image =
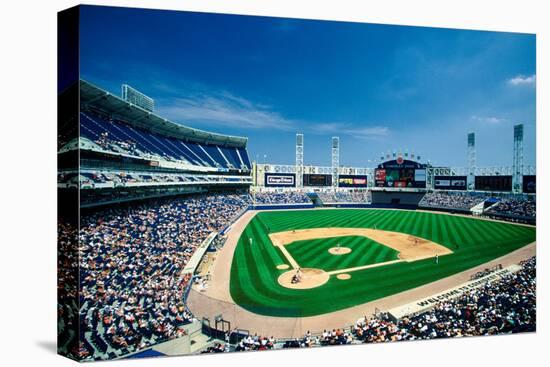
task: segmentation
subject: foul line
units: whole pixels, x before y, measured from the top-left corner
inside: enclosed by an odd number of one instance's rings
[[[293,269],[297,269],[301,267],[299,265],[284,246],[284,245],[275,244],[276,247],[278,247],[292,267]]]
[[[330,275],[334,275],[342,273],[347,273],[376,267],[383,266],[395,263],[404,262],[404,260],[398,259],[399,260],[394,260],[385,262],[372,264],[361,266],[350,268],[335,270],[327,272]]]

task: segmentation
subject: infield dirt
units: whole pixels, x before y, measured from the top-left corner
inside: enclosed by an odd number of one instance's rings
[[[437,243],[421,238],[402,233],[374,229],[366,228],[314,228],[312,229],[295,230],[275,233],[270,234],[269,237],[274,245],[281,247],[296,241],[309,240],[323,238],[329,238],[349,236],[361,236],[369,238],[383,245],[391,248],[399,252],[399,259],[409,262],[429,258],[451,254],[451,250]],[[282,250],[286,257],[286,251]]]

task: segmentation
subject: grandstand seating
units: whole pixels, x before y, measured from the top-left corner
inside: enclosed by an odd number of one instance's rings
[[[441,191],[426,193],[419,204],[420,207],[453,209],[462,210],[468,210],[484,201],[488,198],[488,194],[472,192],[457,192],[451,191],[447,192]]]
[[[343,191],[338,191],[318,192],[317,194],[323,203],[365,203],[363,204],[371,203],[372,199],[370,190],[368,191],[365,190],[359,191],[341,190]]]
[[[126,207],[106,208],[82,215],[78,235],[80,242],[80,323],[83,327],[78,349],[71,351],[84,358],[104,359],[111,355],[119,356],[124,353],[132,352],[185,333],[182,327],[194,318],[186,309],[183,297],[185,289],[190,283],[191,276],[181,272],[196,249],[212,231],[220,230],[251,203],[249,195],[225,193],[191,196],[151,201]],[[59,227],[59,235],[63,242],[61,250],[66,247],[76,230],[73,226],[61,223]],[[60,334],[65,335],[64,327],[73,324],[70,312],[61,303]],[[62,256],[66,269],[75,268],[78,258],[66,259]],[[71,272],[61,270],[67,277]]]
[[[467,211],[479,204],[483,203],[486,210],[482,213],[487,216],[492,216],[507,220],[530,220],[536,218],[536,200],[534,196],[517,194],[503,194],[493,195],[481,192],[472,192],[439,191],[427,193],[419,203],[419,207],[430,208],[436,208]]]
[[[94,169],[94,170],[81,169],[79,172],[60,172],[58,175],[58,184],[63,185],[80,183],[82,188],[88,188],[92,187],[96,188],[120,186],[130,186],[171,184],[176,185],[197,182],[231,182],[246,183],[251,181],[250,176],[234,176],[211,174],[201,174],[179,173],[132,171],[123,172],[119,171]]]
[[[305,193],[297,191],[287,191],[283,192],[259,192],[252,194],[256,204],[300,204],[311,203],[311,201]]]
[[[499,201],[494,205],[489,208],[486,212],[486,214],[491,215],[504,215],[514,217],[536,218],[536,201],[534,198],[525,196],[518,196],[516,197],[508,198],[504,198]]]
[[[106,118],[88,113],[80,112],[80,135],[92,141],[105,150],[122,154],[145,158],[155,158],[197,166],[230,169],[240,169],[251,170],[251,164],[245,148],[205,144],[201,144],[165,136],[133,126],[121,121]]]

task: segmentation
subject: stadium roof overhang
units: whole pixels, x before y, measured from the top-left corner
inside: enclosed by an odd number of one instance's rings
[[[83,109],[92,107],[110,116],[127,122],[138,127],[164,135],[180,139],[202,143],[218,144],[237,147],[246,147],[247,142],[247,138],[214,133],[192,128],[170,121],[142,108],[124,100],[119,97],[96,86],[84,80],[80,80],[80,103]]]

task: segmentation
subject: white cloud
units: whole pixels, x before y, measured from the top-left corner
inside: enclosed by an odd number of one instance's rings
[[[494,116],[480,116],[474,115],[470,118],[474,121],[490,124],[499,124],[507,121],[507,120],[503,118],[499,118]]]
[[[536,75],[534,74],[530,76],[519,75],[512,78],[508,80],[508,84],[512,85],[513,86],[534,86],[536,83]]]
[[[309,121],[294,120],[286,118],[269,105],[254,102],[226,91],[215,92],[209,91],[186,93],[185,97],[170,98],[162,101],[162,105],[157,108],[159,114],[179,123],[192,126],[199,124],[203,124],[244,129],[274,129],[288,131],[294,131],[300,127],[315,134],[330,134],[347,135],[361,139],[373,139],[387,136],[390,131],[388,127],[382,126],[364,126],[348,123],[317,123]]]
[[[180,123],[185,124],[207,123],[213,125],[219,125],[227,127],[232,127],[256,129],[266,128],[284,130],[288,130],[294,127],[295,123],[269,108],[269,106],[258,104],[239,96],[234,95],[228,92],[222,92],[213,94],[197,94],[180,98],[171,99],[168,103],[164,103],[167,107],[159,107],[160,114]]]
[[[363,127],[357,126],[353,124],[347,123],[320,123],[315,126],[315,130],[320,133],[350,135],[350,136],[362,139],[370,139],[384,137],[390,135],[390,129],[385,126],[367,126]]]

